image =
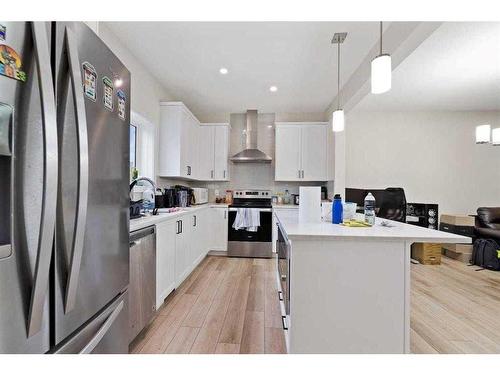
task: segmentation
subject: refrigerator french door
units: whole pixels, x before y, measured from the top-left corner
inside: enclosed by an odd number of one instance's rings
[[[10,73],[14,70],[14,78],[0,75],[0,167],[0,353],[125,353],[128,349],[128,313],[127,309],[128,263],[128,215],[130,74],[120,61],[88,27],[81,23],[5,23],[0,21],[0,26],[5,28],[6,41],[0,41],[0,50],[9,52]]]
[[[41,23],[7,22],[0,21],[6,39],[0,42],[0,280],[0,353],[44,353],[50,349],[50,334],[49,293],[48,284],[56,210],[57,178],[57,165],[58,161],[56,112],[50,62],[50,30],[47,24]]]

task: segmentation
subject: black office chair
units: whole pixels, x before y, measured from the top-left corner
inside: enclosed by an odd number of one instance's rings
[[[384,190],[382,201],[377,216],[383,218],[397,221],[402,222],[406,222],[406,203],[407,205],[405,194],[403,188],[395,188],[391,187]]]

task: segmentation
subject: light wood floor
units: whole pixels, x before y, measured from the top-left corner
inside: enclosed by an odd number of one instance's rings
[[[411,278],[411,353],[500,353],[500,272],[488,271],[475,271],[478,267],[470,266],[443,256],[442,265],[436,266],[412,265]]]
[[[131,346],[131,353],[285,353],[285,347],[278,302],[273,260],[257,259],[243,259],[208,256],[196,269],[182,285],[167,300],[152,323]],[[500,353],[500,273],[485,270],[478,272],[464,264],[445,257],[441,266],[411,265],[411,353]]]
[[[131,353],[273,353],[278,354],[286,352],[277,292],[274,259],[249,259],[207,256],[187,279],[167,300],[152,323],[131,345]]]

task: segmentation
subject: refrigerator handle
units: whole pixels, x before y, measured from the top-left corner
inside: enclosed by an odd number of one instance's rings
[[[58,166],[58,151],[57,130],[56,111],[49,52],[50,47],[44,22],[32,22],[31,25],[41,101],[44,147],[44,182],[41,212],[41,219],[38,239],[36,263],[27,324],[28,338],[40,331],[42,323],[43,311],[47,293],[54,232],[57,204]]]
[[[82,86],[82,80],[78,52],[75,42],[73,32],[69,27],[66,27],[64,40],[67,53],[69,69],[74,101],[78,143],[78,189],[76,219],[74,229],[74,236],[72,244],[71,259],[69,268],[65,299],[65,313],[71,312],[75,305],[84,241],[88,201],[88,183],[89,177],[88,144],[87,125],[85,107]]]
[[[94,336],[87,344],[78,354],[90,354],[96,347],[101,341],[112,325],[122,310],[124,306],[124,301],[121,301],[111,314],[109,316],[101,327]]]

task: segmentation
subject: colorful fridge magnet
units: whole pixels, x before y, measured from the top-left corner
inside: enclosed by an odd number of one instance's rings
[[[126,98],[125,94],[122,90],[118,90],[117,92],[118,104],[118,116],[124,121],[125,121],[126,107]]]
[[[26,82],[27,76],[25,72],[21,70],[22,62],[21,58],[15,50],[9,46],[5,45],[0,45],[0,75],[6,76],[19,81]]]
[[[114,96],[114,86],[112,80],[106,76],[102,78],[104,90],[103,91],[103,103],[105,108],[112,112],[113,112]]]
[[[6,26],[0,24],[0,39],[1,41],[5,41],[6,37]]]
[[[83,79],[84,83],[84,93],[86,97],[95,102],[97,97],[97,89],[96,91],[97,79],[98,77],[95,69],[89,62],[85,62],[82,64],[84,75]]]

